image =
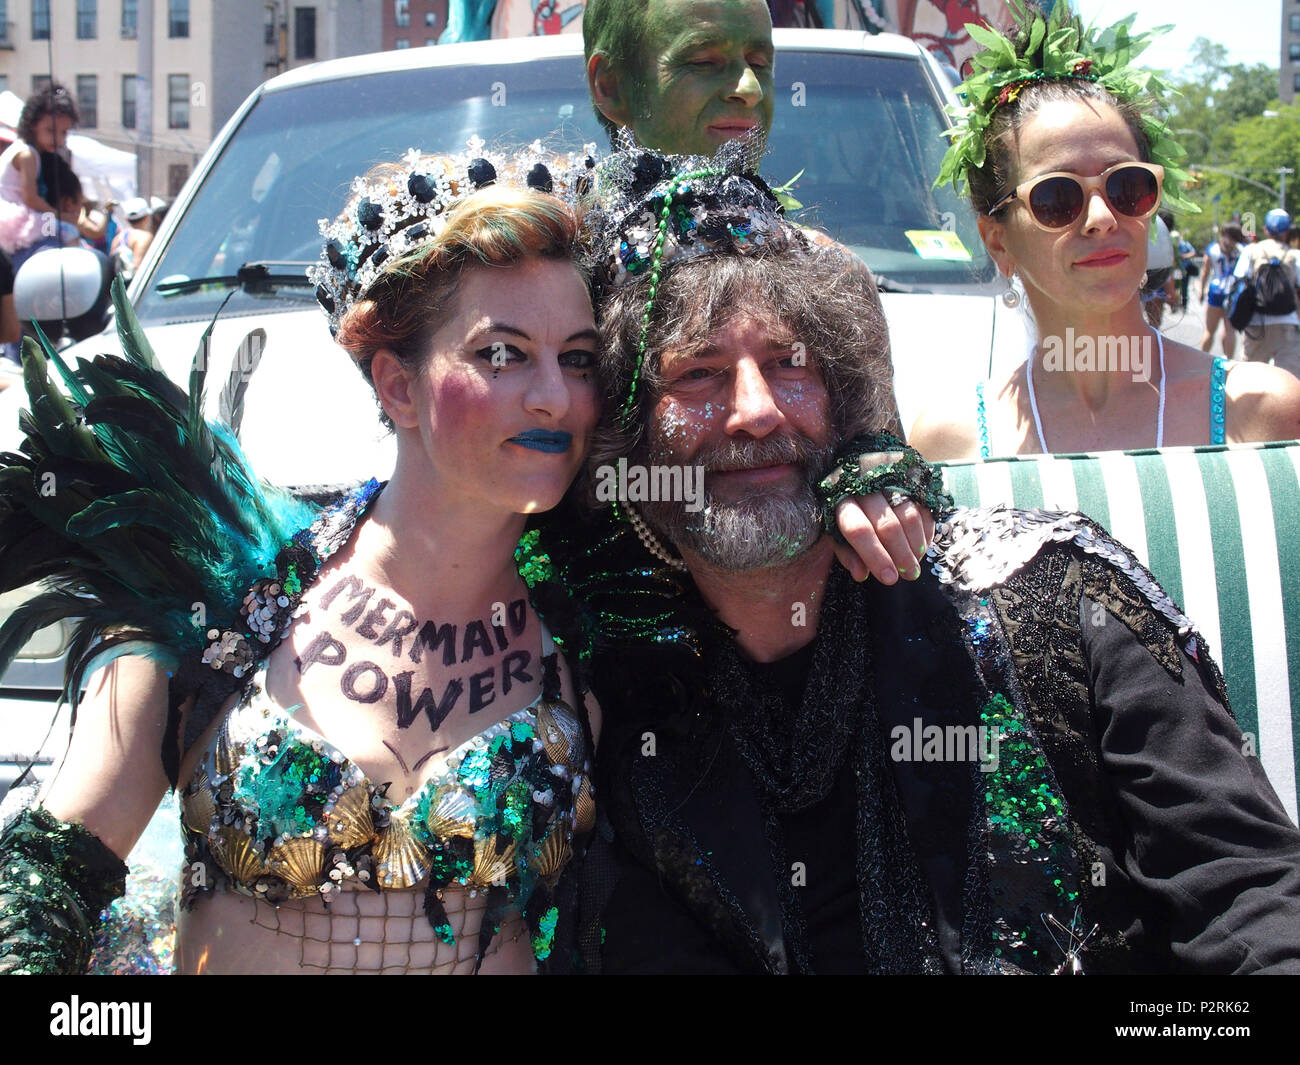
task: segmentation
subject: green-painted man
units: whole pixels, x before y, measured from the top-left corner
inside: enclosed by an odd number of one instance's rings
[[[774,98],[772,24],[764,0],[587,0],[583,26],[589,90],[600,121],[612,135],[618,126],[628,126],[642,145],[670,153],[711,155],[726,140],[741,136],[756,127],[771,131]]]

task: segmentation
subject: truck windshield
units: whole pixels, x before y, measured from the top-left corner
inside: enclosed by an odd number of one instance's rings
[[[152,274],[137,310],[143,321],[210,317],[228,293],[228,287],[175,284],[186,280],[233,275],[248,262],[315,262],[321,245],[316,220],[341,210],[352,179],[380,161],[396,159],[413,146],[429,152],[460,151],[474,134],[497,148],[543,139],[559,149],[579,149],[584,142],[607,143],[590,107],[580,57],[557,57],[522,63],[396,71],[297,86],[266,94],[253,107],[208,171]],[[941,102],[915,59],[844,53],[783,51],[778,55],[776,121],[763,171],[774,186],[800,176],[790,192],[805,206],[795,216],[801,223],[825,230],[894,283],[926,289],[967,290],[992,284],[993,269],[979,240],[972,211],[949,189],[931,189],[945,146]],[[235,292],[228,313],[309,305],[312,289],[271,285]]]

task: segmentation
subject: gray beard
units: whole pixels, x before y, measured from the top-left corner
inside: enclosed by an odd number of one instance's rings
[[[699,452],[692,462],[704,466],[704,509],[692,513],[685,509],[685,501],[645,501],[637,505],[649,527],[679,548],[701,556],[709,565],[726,572],[741,572],[784,565],[808,550],[822,535],[822,504],[814,488],[833,458],[833,447],[819,448],[802,438],[783,437],[742,444],[735,442]],[[714,472],[767,465],[778,462],[795,462],[802,465],[805,476],[795,490],[756,489],[740,497],[719,502],[711,495],[709,477]],[[664,463],[668,459],[660,457],[650,461]]]

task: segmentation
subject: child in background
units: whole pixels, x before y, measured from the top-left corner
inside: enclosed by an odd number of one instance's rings
[[[0,156],[0,249],[11,258],[15,272],[19,266],[18,255],[54,235],[54,221],[60,212],[42,196],[39,189],[41,174],[41,153],[56,153],[63,147],[68,131],[77,121],[77,111],[68,90],[56,82],[30,96],[22,111],[17,129],[18,137]],[[63,219],[75,223],[77,216]]]

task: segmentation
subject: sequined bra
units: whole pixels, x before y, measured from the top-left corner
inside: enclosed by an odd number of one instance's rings
[[[382,890],[408,890],[427,878],[431,923],[442,942],[453,943],[452,930],[438,903],[438,891],[452,884],[489,894],[489,908],[514,904],[523,912],[541,885],[545,899],[573,852],[573,840],[594,825],[595,808],[585,733],[573,710],[545,689],[533,703],[496,723],[443,757],[444,769],[398,806],[353,761],[266,696],[264,662],[251,678],[181,797],[188,849],[234,890],[273,902],[319,895],[327,900],[350,882]],[[555,677],[555,650],[543,628],[545,675]],[[533,937],[539,958],[549,952],[548,936]]]

